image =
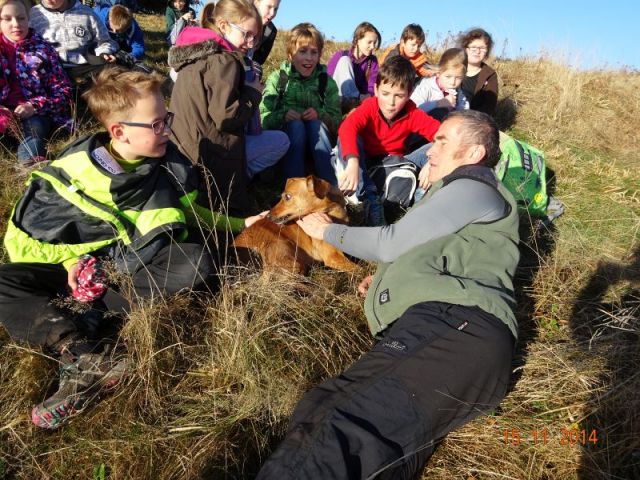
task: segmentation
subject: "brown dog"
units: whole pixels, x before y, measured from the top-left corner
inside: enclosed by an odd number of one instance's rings
[[[348,219],[345,208],[346,202],[341,192],[326,181],[312,175],[305,178],[292,178],[288,179],[279,203],[272,208],[266,218],[260,220],[245,230],[235,239],[234,244],[240,257],[244,256],[242,250],[246,249],[259,253],[265,270],[277,267],[299,274],[306,274],[310,265],[316,261],[338,270],[349,272],[356,270],[356,265],[347,259],[341,251],[321,240],[312,239],[296,224],[296,220],[316,211],[328,214],[335,223],[347,223]]]

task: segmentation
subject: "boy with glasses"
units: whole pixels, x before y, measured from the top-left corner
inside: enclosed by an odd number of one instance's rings
[[[216,289],[214,258],[199,232],[208,228],[236,232],[256,221],[260,216],[243,219],[227,217],[207,210],[208,198],[199,192],[200,181],[192,165],[168,139],[173,117],[166,109],[160,89],[163,79],[160,75],[128,71],[114,67],[101,72],[85,95],[90,110],[107,130],[77,140],[63,151],[59,158],[43,169],[32,172],[26,192],[17,204],[8,223],[5,245],[11,263],[0,265],[0,322],[15,340],[43,348],[62,363],[59,391],[32,409],[32,421],[41,428],[58,428],[79,411],[105,387],[117,383],[127,369],[123,354],[115,355],[101,323],[103,311],[129,312],[134,302],[120,294],[116,285],[111,285],[102,262],[109,261],[115,271],[127,275],[135,300],[176,293],[184,289]],[[70,294],[91,307],[86,314],[74,316],[51,303],[52,299]]]

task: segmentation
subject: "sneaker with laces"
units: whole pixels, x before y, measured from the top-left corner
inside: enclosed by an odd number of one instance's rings
[[[33,407],[31,415],[33,423],[39,427],[49,429],[56,429],[67,423],[69,419],[81,412],[90,402],[98,398],[100,394],[116,386],[129,371],[129,359],[121,353],[117,354],[108,347],[101,353],[82,353],[75,362],[61,365],[59,387],[55,393],[43,402]]]

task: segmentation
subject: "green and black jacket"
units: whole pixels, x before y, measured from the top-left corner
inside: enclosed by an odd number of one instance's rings
[[[64,264],[86,253],[111,256],[128,266],[128,258],[143,263],[170,241],[184,241],[188,234],[187,225],[197,225],[199,221],[218,230],[241,231],[244,220],[213,213],[203,205],[208,201],[199,192],[199,180],[196,170],[170,141],[164,158],[145,160],[130,171],[115,172],[97,158],[109,155],[105,147],[109,140],[106,132],[82,138],[73,143],[61,154],[60,158],[44,168],[31,174],[26,191],[13,210],[5,238],[5,247],[12,262],[26,262]]]

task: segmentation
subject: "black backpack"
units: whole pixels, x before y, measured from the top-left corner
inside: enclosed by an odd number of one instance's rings
[[[380,197],[383,202],[398,205],[404,208],[411,206],[418,183],[417,177],[418,173],[418,169],[416,165],[408,161],[403,156],[391,155],[382,159],[381,163],[371,167],[368,171],[370,177],[376,185]]]

